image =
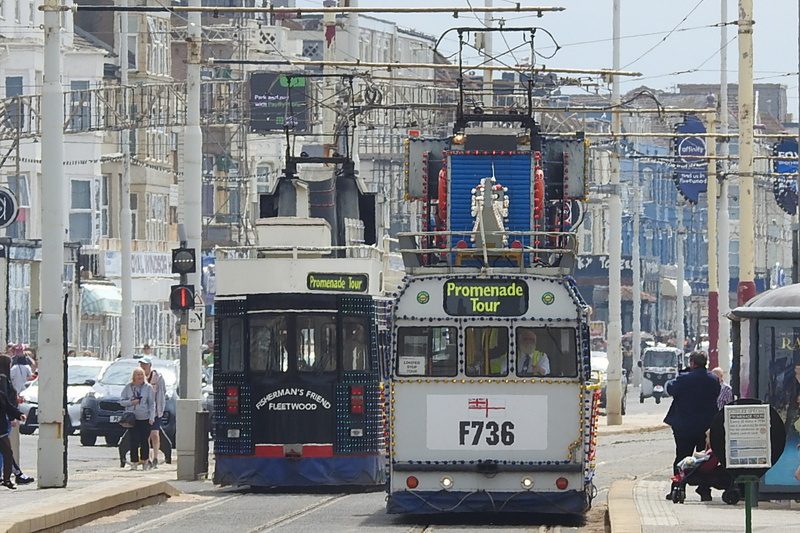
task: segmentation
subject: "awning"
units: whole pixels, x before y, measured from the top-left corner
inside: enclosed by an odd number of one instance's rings
[[[623,285],[621,287],[622,301],[633,301],[633,291],[632,287]],[[657,301],[656,297],[645,291],[640,291],[640,298],[642,302],[653,303]]]
[[[112,284],[101,284],[91,283],[81,285],[81,314],[92,316],[121,316],[121,290]]]
[[[661,294],[666,297],[677,298],[677,280],[672,278],[662,278],[661,283]],[[690,284],[684,279],[683,286],[683,296],[688,297],[692,295],[692,289]]]

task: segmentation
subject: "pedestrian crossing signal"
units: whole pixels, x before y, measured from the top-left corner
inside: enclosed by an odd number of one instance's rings
[[[171,285],[170,302],[170,306],[173,311],[194,309],[195,305],[194,302],[195,294],[193,285]]]

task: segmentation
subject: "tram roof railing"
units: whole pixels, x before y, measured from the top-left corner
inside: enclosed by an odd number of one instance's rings
[[[577,253],[577,234],[570,232],[536,231],[495,231],[491,232],[469,231],[398,232],[399,248],[407,273],[460,272],[475,270],[482,271],[487,269],[524,272],[533,272],[544,275],[569,275],[575,270]],[[469,242],[510,242],[502,247],[476,246],[470,247]]]
[[[363,244],[342,246],[253,246],[215,247],[215,253],[220,260],[248,260],[266,258],[280,258],[303,259],[330,258],[330,259],[343,258],[353,259],[354,258],[383,260],[384,250],[376,246]]]

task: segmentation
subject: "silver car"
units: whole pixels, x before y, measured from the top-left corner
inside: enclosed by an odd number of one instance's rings
[[[66,430],[69,435],[80,429],[81,401],[92,388],[102,370],[108,363],[92,357],[69,357],[68,361],[67,376],[67,411]],[[31,383],[20,395],[24,399],[18,408],[27,418],[24,424],[20,427],[21,434],[32,434],[38,427],[38,379]]]

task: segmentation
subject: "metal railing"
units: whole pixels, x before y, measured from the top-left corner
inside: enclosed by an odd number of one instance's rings
[[[64,132],[70,134],[131,129],[180,127],[186,124],[186,85],[183,81],[122,86],[109,86],[63,92]],[[201,84],[201,109],[202,125],[209,126],[239,125],[249,123],[249,109],[240,107],[249,105],[246,96],[249,81],[238,79],[204,80]],[[392,123],[404,130],[411,123],[430,124],[428,113],[438,112],[415,109],[417,101],[430,102],[441,102],[441,92],[434,87],[418,85],[398,85],[381,82],[372,84],[384,94],[383,103],[387,105],[400,105],[400,109],[365,108],[359,122],[384,124],[388,112],[397,114]],[[41,137],[41,95],[21,95],[0,99],[0,141],[28,138]]]
[[[566,271],[573,271],[578,250],[577,243],[577,234],[569,232],[539,231],[497,231],[491,232],[469,231],[429,231],[427,232],[404,232],[397,235],[400,245],[399,252],[402,256],[407,269],[436,267],[457,268],[510,268],[524,270],[534,268],[555,268]],[[471,243],[478,242],[508,242],[506,247],[475,246]]]

